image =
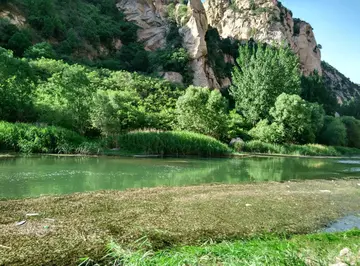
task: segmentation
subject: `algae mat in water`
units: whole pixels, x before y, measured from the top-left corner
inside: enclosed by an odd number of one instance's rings
[[[299,234],[313,232],[345,214],[360,211],[360,185],[358,180],[340,180],[338,181],[316,181],[230,185],[215,185],[174,188],[156,188],[124,191],[107,191],[17,200],[0,201],[0,265],[76,265],[80,257],[88,256],[97,259],[104,254],[104,247],[111,239],[125,246],[144,236],[148,238],[155,250],[174,245],[203,243],[208,240],[238,239],[266,234]],[[24,220],[28,213],[38,213],[38,216],[29,217],[24,225],[16,226],[16,222]]]

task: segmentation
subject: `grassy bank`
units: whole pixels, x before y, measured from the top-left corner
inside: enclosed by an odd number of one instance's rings
[[[235,146],[235,151],[239,152],[260,153],[267,154],[294,155],[315,156],[353,156],[360,155],[360,149],[344,147],[327,146],[318,144],[294,145],[296,144],[282,144],[284,145],[266,143],[259,141],[249,141],[249,142],[237,144]]]
[[[90,141],[84,137],[76,133],[66,129],[58,127],[37,125],[20,123],[10,123],[0,121],[0,151],[8,151],[26,153],[48,153],[71,154],[105,154],[122,155],[145,154],[155,154],[163,156],[182,156],[193,155],[207,157],[224,155],[230,153],[230,149],[226,145],[215,139],[204,135],[185,131],[154,132],[144,131],[133,132],[114,137],[94,139]],[[112,151],[111,148],[118,148]]]
[[[181,265],[284,265],[301,266],[308,265],[327,266],[332,264],[341,262],[345,265],[360,265],[360,230],[354,230],[344,233],[300,235],[289,238],[270,237],[258,238],[245,241],[225,241],[221,243],[205,243],[199,246],[189,246],[157,251],[151,251],[151,245],[147,239],[141,239],[135,243],[130,247],[124,247],[113,242],[107,244],[107,254],[101,261],[97,262],[100,265],[108,265],[109,261],[113,265]],[[83,265],[94,262],[89,256],[82,259]]]
[[[358,212],[360,199],[358,180],[347,181],[317,181],[228,185],[216,185],[174,188],[158,188],[124,191],[110,191],[76,194],[64,196],[50,196],[31,199],[0,201],[0,244],[9,248],[0,248],[0,265],[76,265],[79,258],[88,256],[97,261],[104,256],[104,246],[112,239],[124,247],[128,247],[138,239],[146,237],[154,251],[179,245],[196,245],[210,240],[217,241],[251,238],[264,235],[288,235],[309,233],[350,212]],[[39,213],[39,216],[27,218],[27,223],[17,227],[15,223],[25,219],[27,213]]]

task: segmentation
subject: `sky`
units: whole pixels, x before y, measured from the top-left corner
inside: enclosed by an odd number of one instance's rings
[[[314,30],[317,43],[322,45],[322,59],[333,66],[346,76],[350,78],[353,82],[360,84],[360,0],[281,0],[284,6],[291,10],[295,18],[299,18],[310,23]]]
[[[313,28],[317,43],[322,44],[322,59],[333,66],[346,76],[350,78],[353,82],[360,84],[360,0],[282,0],[283,5],[293,11],[294,16],[310,23]]]

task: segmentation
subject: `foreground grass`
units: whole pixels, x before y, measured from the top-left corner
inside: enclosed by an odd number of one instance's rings
[[[127,247],[136,240],[146,236],[154,251],[179,245],[194,245],[211,240],[216,241],[233,240],[271,234],[278,235],[306,234],[322,227],[347,213],[360,211],[360,187],[356,179],[346,181],[319,181],[226,185],[214,185],[173,188],[158,188],[124,191],[110,191],[76,194],[65,196],[53,196],[31,199],[0,201],[0,245],[8,248],[0,248],[0,265],[76,265],[81,257],[89,256],[95,260],[102,259],[104,246],[112,239],[123,247]],[[29,217],[25,225],[15,226],[16,222],[24,220],[27,213],[39,213],[39,216]]]
[[[97,262],[100,265],[130,265],[198,265],[297,265],[301,266],[306,265],[328,265],[339,262],[346,263],[345,265],[360,265],[360,230],[354,230],[343,233],[302,235],[289,238],[271,237],[257,238],[244,241],[226,241],[219,243],[206,243],[200,246],[187,246],[151,252],[151,245],[147,239],[141,239],[135,243],[130,247],[125,248],[113,242],[107,245],[107,254],[102,260]],[[96,263],[90,258],[82,258],[82,265],[90,265]]]
[[[260,153],[267,154],[293,155],[316,156],[351,156],[360,155],[360,150],[355,148],[342,147],[326,146],[318,144],[294,145],[296,144],[282,144],[284,145],[266,143],[259,141],[251,141],[246,143],[235,145],[235,151],[240,152]]]

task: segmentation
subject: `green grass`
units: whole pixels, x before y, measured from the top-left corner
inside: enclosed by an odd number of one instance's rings
[[[122,152],[127,151],[127,152],[145,154],[158,154],[164,156],[181,156],[190,155],[205,156],[207,157],[223,155],[230,152],[229,148],[224,144],[214,138],[196,133],[182,131],[160,132],[137,131],[122,135],[117,138],[117,143]]]
[[[200,246],[186,246],[152,252],[150,242],[145,238],[140,239],[131,245],[125,248],[114,242],[110,242],[107,246],[107,253],[98,265],[124,265],[170,265],[168,266],[177,265],[289,265],[297,266],[314,265],[329,265],[333,263],[341,261],[347,265],[360,265],[360,230],[354,230],[343,233],[335,233],[331,234],[327,233],[295,236],[288,239],[279,237],[267,237],[236,241],[226,241],[219,243],[206,243]],[[80,265],[95,263],[90,258],[82,258]],[[340,256],[340,251],[347,247],[350,251],[350,254]]]
[[[265,143],[260,141],[254,140],[256,141],[250,141],[245,143],[239,144],[235,146],[235,151],[240,152],[260,153],[267,154],[273,154],[294,155],[317,156],[345,156],[360,155],[360,150],[355,148],[342,147],[326,146],[318,144],[294,145],[296,144],[282,144],[284,145]]]

